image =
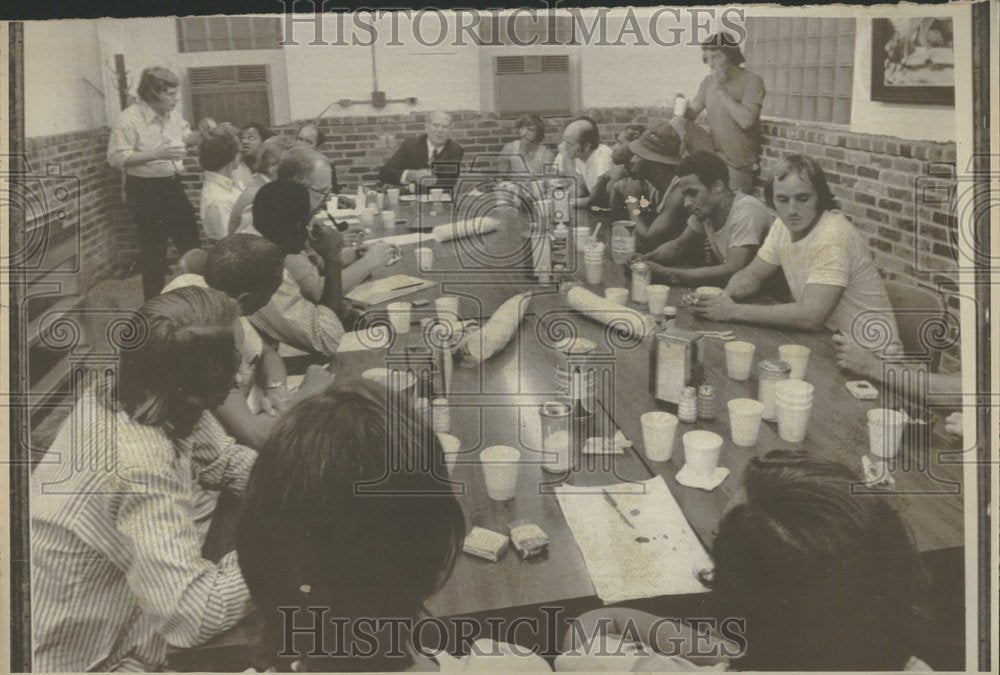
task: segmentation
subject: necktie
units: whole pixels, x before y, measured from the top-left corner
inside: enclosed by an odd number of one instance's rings
[[[435,147],[432,151],[430,158],[430,164],[433,165],[433,164],[436,160],[436,159],[439,154],[439,149]]]

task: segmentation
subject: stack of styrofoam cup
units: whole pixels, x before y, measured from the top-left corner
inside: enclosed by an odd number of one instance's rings
[[[728,401],[728,407],[732,440],[735,445],[743,447],[751,447],[757,444],[764,405],[755,399],[743,398],[738,398]]]
[[[779,359],[788,363],[791,368],[789,376],[789,379],[804,380],[808,367],[809,359],[811,352],[809,348],[802,345],[794,344],[786,344],[779,347]]]
[[[592,285],[601,284],[603,273],[605,244],[601,242],[593,242],[584,248],[584,265],[587,283]]]
[[[868,411],[866,421],[868,430],[870,449],[871,454],[883,458],[891,458],[898,453],[903,431],[908,418],[904,413],[893,409],[877,408]]]
[[[774,386],[778,423],[779,436],[782,440],[790,442],[801,442],[805,437],[813,402],[814,386],[802,380],[787,379],[777,382]]]

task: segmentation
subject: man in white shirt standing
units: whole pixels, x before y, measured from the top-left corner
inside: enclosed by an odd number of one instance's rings
[[[203,139],[199,145],[199,160],[205,172],[200,202],[200,215],[203,229],[207,237],[214,242],[222,239],[227,236],[229,219],[235,203],[245,187],[241,182],[233,178],[233,173],[238,166],[240,145],[235,130],[227,124],[223,124],[205,133]]]
[[[872,259],[865,239],[838,210],[822,169],[811,158],[793,154],[776,165],[773,179],[766,189],[767,202],[779,215],[752,263],[732,276],[721,297],[699,302],[694,311],[708,319],[723,321],[739,321],[811,331],[826,328],[839,331],[860,344],[869,335],[888,335],[888,344],[898,343],[898,330],[890,301],[879,272]],[[764,305],[741,302],[758,292],[765,280],[779,270],[783,271],[794,300],[788,304]]]
[[[137,92],[139,100],[121,113],[110,135],[107,156],[110,166],[124,170],[126,200],[137,228],[140,267],[142,272],[144,298],[148,300],[158,295],[163,287],[166,271],[166,251],[168,238],[172,240],[181,255],[199,245],[198,226],[194,210],[184,191],[180,176],[184,171],[183,160],[187,153],[186,144],[196,143],[197,135],[176,109],[179,98],[179,80],[175,74],[164,68],[156,67],[143,70]]]
[[[590,200],[590,194],[597,185],[599,178],[613,167],[612,152],[610,147],[601,143],[597,124],[590,117],[581,117],[572,121],[566,126],[555,163],[560,174],[573,176],[577,179],[579,192],[575,198],[575,205],[580,208],[586,208]]]

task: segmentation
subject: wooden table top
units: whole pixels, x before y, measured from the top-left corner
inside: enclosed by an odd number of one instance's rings
[[[463,448],[451,477],[461,485],[459,497],[469,528],[476,525],[506,533],[509,522],[524,518],[539,524],[551,539],[547,555],[524,562],[511,550],[496,564],[462,554],[448,583],[428,602],[429,611],[441,617],[594,596],[594,591],[583,559],[552,491],[553,475],[542,471],[539,462],[522,465],[515,499],[496,503],[487,496],[477,454],[485,447],[498,444],[519,447],[527,459],[540,448],[538,404],[556,397],[553,369],[559,356],[546,332],[551,321],[569,317],[579,335],[598,343],[598,350],[613,356],[614,398],[603,402],[618,428],[635,444],[622,455],[591,457],[566,480],[576,485],[597,485],[662,476],[700,539],[708,547],[725,509],[736,493],[750,459],[777,448],[805,449],[819,456],[836,459],[858,470],[869,443],[862,420],[866,411],[881,403],[853,399],[844,386],[850,378],[835,366],[833,345],[826,333],[796,333],[743,324],[710,322],[696,317],[681,301],[689,289],[671,288],[669,303],[678,307],[677,326],[702,330],[732,330],[736,337],[756,344],[752,378],[742,382],[727,378],[722,341],[705,338],[703,352],[705,382],[715,387],[717,418],[678,426],[670,461],[650,462],[643,454],[640,414],[655,409],[649,385],[649,337],[630,349],[606,345],[603,326],[574,312],[554,285],[542,286],[531,276],[526,217],[511,210],[494,212],[503,222],[497,231],[478,240],[422,241],[434,250],[433,271],[418,271],[413,244],[402,247],[403,258],[387,274],[405,273],[440,281],[437,286],[407,296],[401,300],[433,299],[443,294],[460,296],[462,317],[485,321],[504,300],[522,291],[534,290],[529,311],[513,341],[480,368],[455,368],[450,397],[451,432],[461,440]],[[909,434],[891,472],[897,484],[893,496],[921,551],[963,546],[962,466],[956,459],[959,449],[925,427],[922,434]],[[776,358],[779,345],[792,342],[812,349],[806,380],[815,385],[814,404],[805,442],[792,444],[779,439],[775,423],[762,423],[758,445],[747,449],[731,443],[726,402],[733,397],[757,398],[756,362]],[[725,439],[719,463],[732,473],[711,492],[680,485],[673,477],[683,465],[682,433],[696,428],[714,431]],[[386,350],[373,350],[333,359],[338,378],[385,364]],[[586,287],[600,295],[607,286],[627,286],[624,268],[606,258],[603,284]],[[591,214],[577,213],[581,223],[592,226],[603,220],[601,239],[607,240],[611,223]],[[232,644],[249,638],[238,631],[212,642]],[[404,225],[390,232],[374,226],[372,237],[407,234]],[[582,256],[573,275],[583,285]],[[422,311],[433,314],[433,302]],[[413,331],[406,339],[420,341]],[[859,485],[859,499],[867,489]]]

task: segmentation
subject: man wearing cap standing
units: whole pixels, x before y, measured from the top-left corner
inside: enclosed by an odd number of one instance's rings
[[[563,139],[559,146],[559,152],[556,157],[555,164],[559,173],[565,176],[574,176],[577,181],[577,192],[574,204],[579,208],[587,208],[590,204],[590,196],[597,185],[599,178],[613,166],[611,148],[601,143],[598,128],[595,122],[588,117],[582,117],[569,122],[563,133]]]
[[[695,286],[728,281],[731,276],[748,265],[763,242],[773,221],[773,216],[766,206],[754,197],[734,191],[728,185],[729,174],[726,163],[714,153],[702,151],[686,156],[678,166],[675,191],[681,194],[684,208],[690,213],[686,227],[679,237],[663,244],[641,258],[649,263],[655,275],[671,285]],[[700,259],[706,241],[712,253],[713,264],[679,267],[670,265]]]
[[[644,132],[640,137],[628,144],[632,155],[630,162],[630,173],[634,179],[627,180],[622,188],[626,195],[626,205],[630,219],[636,224],[637,247],[641,250],[649,250],[669,239],[682,229],[685,216],[680,193],[674,188],[676,169],[681,160],[680,155],[681,141],[679,135],[668,122],[662,122]]]
[[[675,117],[672,121],[682,136],[689,151],[698,150],[716,151],[729,166],[730,187],[748,194],[752,192],[758,172],[761,135],[759,118],[766,91],[762,78],[740,66],[745,60],[735,38],[725,33],[717,33],[702,43],[703,61],[710,66],[711,72],[702,82],[696,95],[688,107],[683,117]],[[708,133],[694,121],[703,112],[707,113]]]

